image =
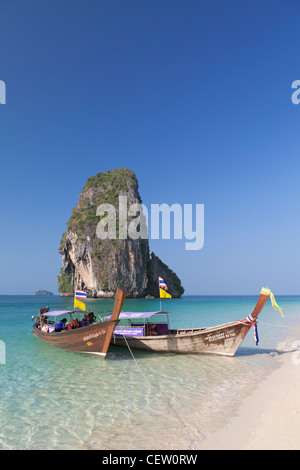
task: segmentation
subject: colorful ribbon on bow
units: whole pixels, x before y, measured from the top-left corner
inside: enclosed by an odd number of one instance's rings
[[[262,294],[269,295],[270,297],[271,302],[274,309],[279,311],[281,314],[283,318],[284,316],[284,315],[281,308],[280,308],[275,299],[274,295],[270,289],[266,287],[263,287],[261,291]]]
[[[259,340],[257,324],[256,320],[253,318],[251,314],[244,320],[240,320],[239,323],[241,323],[247,326],[254,326],[254,337],[256,344],[256,346],[258,346]]]
[[[257,323],[255,319],[253,318],[251,314],[245,319],[238,322],[241,323],[247,326],[254,326],[254,338],[257,346],[259,342]],[[270,289],[266,288],[262,288],[261,293],[265,294],[270,296],[270,298],[273,308],[281,313],[282,317],[284,317],[282,310],[277,303],[275,299],[274,295]]]
[[[284,319],[284,315],[281,308],[278,305],[272,292],[270,292],[270,298],[272,305],[274,309],[279,311],[281,314]]]

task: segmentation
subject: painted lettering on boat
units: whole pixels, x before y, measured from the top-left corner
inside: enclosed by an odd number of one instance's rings
[[[83,336],[83,341],[86,342],[93,338],[96,338],[102,335],[105,335],[106,334],[106,330],[100,330],[100,331],[93,333],[84,337]]]
[[[210,335],[205,338],[205,340],[210,342],[224,340],[222,339],[226,339],[237,336],[235,332],[226,333],[222,332],[221,333],[217,333],[213,335]]]

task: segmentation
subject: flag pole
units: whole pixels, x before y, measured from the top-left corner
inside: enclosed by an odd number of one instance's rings
[[[73,264],[73,289],[74,295],[73,304],[74,304],[73,307],[75,311],[75,299],[76,295],[75,294],[76,294],[75,289],[75,264]]]
[[[162,306],[161,299],[160,290],[159,277],[158,278],[158,286],[159,290],[160,304],[160,311],[162,311]]]

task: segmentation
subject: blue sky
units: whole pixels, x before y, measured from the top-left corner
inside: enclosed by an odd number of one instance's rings
[[[150,248],[179,275],[188,294],[257,294],[263,285],[268,285],[275,294],[299,294],[299,233],[300,107],[291,103],[291,83],[300,78],[299,50],[300,36],[299,22],[300,6],[298,1],[214,0],[51,0],[0,0],[0,79],[6,82],[7,105],[0,105],[1,208],[2,226],[0,237],[1,257],[0,294],[31,294],[40,288],[57,292],[56,278],[62,263],[57,250],[71,212],[88,177],[99,172],[120,167],[130,168],[137,174],[142,199],[146,206],[156,203],[205,204],[205,244],[201,251],[185,251],[185,240],[150,240]]]

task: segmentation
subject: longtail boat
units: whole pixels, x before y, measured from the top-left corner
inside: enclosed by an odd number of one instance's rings
[[[66,350],[74,352],[93,354],[105,357],[107,353],[111,340],[113,332],[119,320],[119,316],[126,296],[126,290],[122,288],[117,288],[114,305],[111,317],[108,321],[95,321],[96,317],[90,312],[86,317],[85,321],[74,320],[72,317],[77,313],[76,311],[62,310],[51,311],[47,308],[40,309],[39,314],[35,319],[32,331],[33,335],[50,345]],[[57,318],[70,314],[70,324],[75,328],[59,331],[55,331],[54,325]],[[55,321],[50,321],[52,317]]]
[[[270,295],[273,307],[282,313],[280,308],[277,304],[271,291],[267,288],[263,288],[260,293],[258,300],[252,312],[247,318],[227,323],[212,327],[179,329],[174,330],[169,328],[169,321],[166,323],[157,322],[153,323],[137,323],[138,319],[148,320],[155,315],[169,314],[169,312],[158,311],[156,312],[127,312],[121,313],[120,317],[129,320],[129,327],[116,327],[111,341],[112,345],[156,352],[163,352],[189,354],[210,354],[228,356],[234,356],[245,337],[253,326],[257,335],[257,330],[256,321]]]

